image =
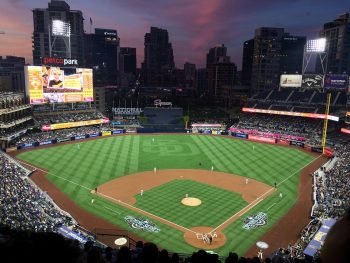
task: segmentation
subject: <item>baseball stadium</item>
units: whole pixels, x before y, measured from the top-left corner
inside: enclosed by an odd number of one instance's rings
[[[121,47],[117,30],[97,28],[92,32],[92,20],[90,16],[90,33],[85,32],[82,11],[74,10],[64,1],[50,0],[47,9],[33,8],[34,30],[32,37],[33,62],[30,66],[23,58],[12,56],[0,58],[0,262],[146,263],[217,263],[254,262],[312,263],[350,262],[348,254],[350,231],[350,48],[339,62],[333,52],[343,43],[346,49],[350,43],[335,41],[333,29],[350,37],[350,13],[345,14],[325,25],[320,38],[311,40],[286,33],[283,28],[258,28],[253,39],[245,42],[242,71],[238,72],[223,43],[210,48],[206,58],[206,68],[196,70],[196,65],[186,61],[183,70],[175,67],[173,50],[167,30],[152,26],[144,38],[145,61],[136,69],[136,48]],[[313,69],[308,68],[310,60],[315,64]]]

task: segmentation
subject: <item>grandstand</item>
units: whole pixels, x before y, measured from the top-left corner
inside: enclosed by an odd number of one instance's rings
[[[31,106],[24,103],[24,95],[19,93],[10,93],[0,93],[0,149],[6,149],[10,145],[12,141],[26,133],[28,129],[32,127],[34,123],[33,122]]]
[[[47,104],[33,106],[25,104],[23,94],[3,93],[0,100],[0,125],[1,147],[9,152],[52,144],[124,133],[129,129],[143,127],[146,132],[163,132],[184,131],[183,110],[179,108],[150,108],[138,109],[131,114],[129,110],[117,110],[112,122],[88,103],[69,103]],[[146,250],[152,247],[155,255],[164,257],[165,262],[169,262],[170,258],[177,258],[179,254],[162,250],[152,243],[135,242],[127,248],[112,248],[98,242],[95,235],[83,226],[67,212],[62,210],[47,193],[41,190],[30,178],[35,170],[4,153],[0,153],[0,188],[5,190],[0,192],[1,209],[0,226],[12,229],[2,230],[2,239],[9,240],[15,231],[53,232],[69,236],[81,241],[78,247],[79,255],[83,257],[96,253],[102,258],[116,260],[118,253],[130,253],[132,263]],[[347,99],[345,91],[329,91],[332,94],[330,112],[342,121],[329,121],[327,148],[330,152],[328,162],[311,174],[313,181],[313,206],[310,212],[310,221],[301,232],[297,241],[272,253],[269,257],[278,257],[283,262],[292,262],[297,257],[302,263],[319,257],[319,249],[311,249],[322,227],[331,219],[335,221],[343,216],[350,202],[350,145],[350,136],[339,133],[340,127],[349,128],[344,124]],[[322,139],[323,119],[261,113],[241,112],[232,119],[227,116],[202,117],[192,118],[192,132],[221,134],[242,139],[254,138],[259,141],[272,139],[275,143],[302,148],[307,151],[322,152]],[[324,113],[326,106],[326,93],[315,90],[282,89],[264,92],[248,100],[246,107],[253,109],[263,109],[272,111],[302,113]],[[213,262],[222,261],[233,262],[240,257],[233,252],[223,258],[211,253],[200,250],[192,255],[181,255],[178,262]],[[138,123],[142,114],[147,119],[147,123]],[[253,261],[253,253],[245,255]],[[226,122],[231,124],[225,132]],[[127,238],[129,233],[124,234]]]

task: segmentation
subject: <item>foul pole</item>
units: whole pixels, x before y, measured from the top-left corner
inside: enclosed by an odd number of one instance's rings
[[[331,97],[331,93],[328,93],[327,96],[326,107],[324,123],[323,131],[322,144],[322,153],[325,154],[326,140],[327,135],[328,121],[329,110]]]

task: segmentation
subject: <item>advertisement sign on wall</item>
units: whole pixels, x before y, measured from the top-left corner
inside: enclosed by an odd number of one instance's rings
[[[280,77],[280,87],[301,87],[302,81],[302,75],[292,74],[294,75],[288,74],[282,74]]]
[[[323,86],[323,75],[317,74],[304,74],[302,77],[302,82],[301,87],[304,88],[308,89],[315,88],[322,88]]]
[[[42,127],[42,131],[48,131],[60,129],[72,128],[76,127],[93,125],[109,123],[109,119],[108,118],[105,118],[101,119],[93,120],[74,122],[61,123],[44,125]]]
[[[348,85],[348,75],[342,74],[326,74],[324,78],[324,88],[345,89],[346,89]]]
[[[242,111],[245,112],[257,113],[274,114],[278,115],[295,116],[312,118],[319,119],[325,119],[327,115],[323,114],[310,113],[294,112],[284,111],[268,110],[264,109],[246,108],[242,108]],[[328,120],[339,121],[339,117],[331,115],[328,115]]]
[[[248,135],[248,140],[259,141],[259,142],[274,143],[276,142],[276,139],[272,138],[268,138],[252,135]]]

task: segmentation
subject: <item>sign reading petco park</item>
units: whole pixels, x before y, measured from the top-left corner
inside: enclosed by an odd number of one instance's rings
[[[54,66],[67,66],[74,67],[79,65],[78,60],[76,59],[65,58],[51,57],[43,57],[42,61],[43,65]]]

